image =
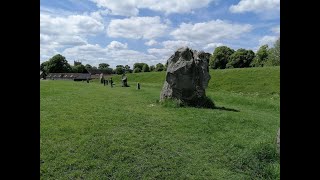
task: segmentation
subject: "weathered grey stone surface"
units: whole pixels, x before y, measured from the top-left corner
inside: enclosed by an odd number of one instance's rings
[[[178,49],[167,61],[168,64],[166,74],[166,78],[164,83],[163,88],[160,94],[160,100],[171,98],[181,100],[184,104],[194,106],[206,106],[207,100],[205,90],[207,88],[209,80],[211,79],[209,72],[209,62],[210,54],[202,51],[198,52],[187,47],[183,47]]]
[[[100,80],[101,84],[103,84],[104,78],[104,76],[102,72],[100,75]]]
[[[127,83],[127,77],[124,75],[123,75],[121,80],[122,82],[122,87],[129,87]]]
[[[280,152],[280,127],[277,134],[277,150],[279,154]]]

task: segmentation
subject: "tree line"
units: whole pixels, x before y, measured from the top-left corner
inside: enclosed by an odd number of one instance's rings
[[[241,48],[236,51],[226,46],[221,46],[216,48],[210,58],[209,64],[212,69],[240,68],[251,67],[276,66],[280,66],[280,38],[278,38],[273,47],[269,49],[268,45],[262,45],[255,54],[252,50],[248,50]],[[113,70],[108,63],[101,63],[96,67],[89,64],[84,65],[80,62],[74,61],[74,65],[70,65],[64,56],[57,54],[48,60],[40,64],[40,70],[46,73],[84,73],[89,72],[86,70],[98,70],[105,74],[115,74],[132,73],[149,72],[153,72],[166,71],[167,67],[167,64],[158,63],[158,64],[149,66],[148,64],[144,63],[135,63],[132,70],[129,65],[118,65]]]
[[[148,64],[144,63],[136,63],[133,65],[133,69],[128,65],[117,65],[116,68],[110,68],[110,65],[106,63],[101,63],[97,66],[99,67],[93,66],[89,64],[84,65],[80,62],[74,61],[74,65],[70,65],[66,59],[65,57],[60,54],[56,54],[58,55],[55,55],[47,61],[44,62],[40,64],[40,70],[46,73],[46,74],[51,73],[86,73],[91,70],[91,71],[98,70],[103,73],[106,74],[115,74],[132,73],[149,72],[156,71],[154,72],[165,71],[167,67],[167,66],[161,63],[154,65],[149,66]]]
[[[248,50],[241,48],[236,51],[226,46],[222,46],[215,48],[214,53],[210,56],[210,60],[209,64],[212,69],[216,69],[237,68],[252,67],[275,66],[279,66],[280,64],[280,38],[277,38],[279,39],[275,42],[273,47],[269,49],[268,45],[262,45],[256,53],[255,54],[252,50]]]

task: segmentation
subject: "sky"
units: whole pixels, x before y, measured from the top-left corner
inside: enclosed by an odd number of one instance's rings
[[[242,48],[257,51],[261,45],[268,44],[270,48],[280,36],[280,0],[162,0],[47,0],[40,0],[40,63],[48,60],[57,53],[63,55],[72,66],[74,61],[81,61],[83,65],[88,64],[98,67],[99,63],[108,63],[113,69],[118,65],[128,65],[132,68],[134,63],[141,62],[153,65],[166,62],[169,57],[180,47],[187,46],[198,51],[204,51],[212,54],[215,48],[221,46],[227,46],[235,50]]]

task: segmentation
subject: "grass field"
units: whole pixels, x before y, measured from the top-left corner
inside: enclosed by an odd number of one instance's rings
[[[206,94],[215,101],[217,107],[224,107],[232,110],[212,109],[200,109],[188,107],[178,108],[164,105],[157,103],[165,77],[165,72],[140,73],[128,75],[128,84],[132,87],[121,87],[120,77],[114,77],[115,87],[104,86],[96,80],[90,83],[67,81],[52,81],[48,80],[40,81],[40,128],[40,179],[280,179],[280,159],[276,152],[275,145],[275,138],[280,122],[280,67],[266,67],[259,68],[216,70],[210,70],[211,78]],[[136,82],[141,82],[141,90],[136,90]]]

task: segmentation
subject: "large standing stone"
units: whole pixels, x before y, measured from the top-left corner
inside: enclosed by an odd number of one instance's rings
[[[180,100],[183,104],[192,106],[205,107],[214,107],[213,102],[206,97],[205,90],[207,88],[209,80],[211,79],[209,72],[209,62],[210,54],[202,51],[198,52],[187,47],[183,47],[178,49],[167,61],[168,64],[166,74],[166,78],[164,83],[163,88],[160,94],[160,100],[163,100],[169,98]]]

